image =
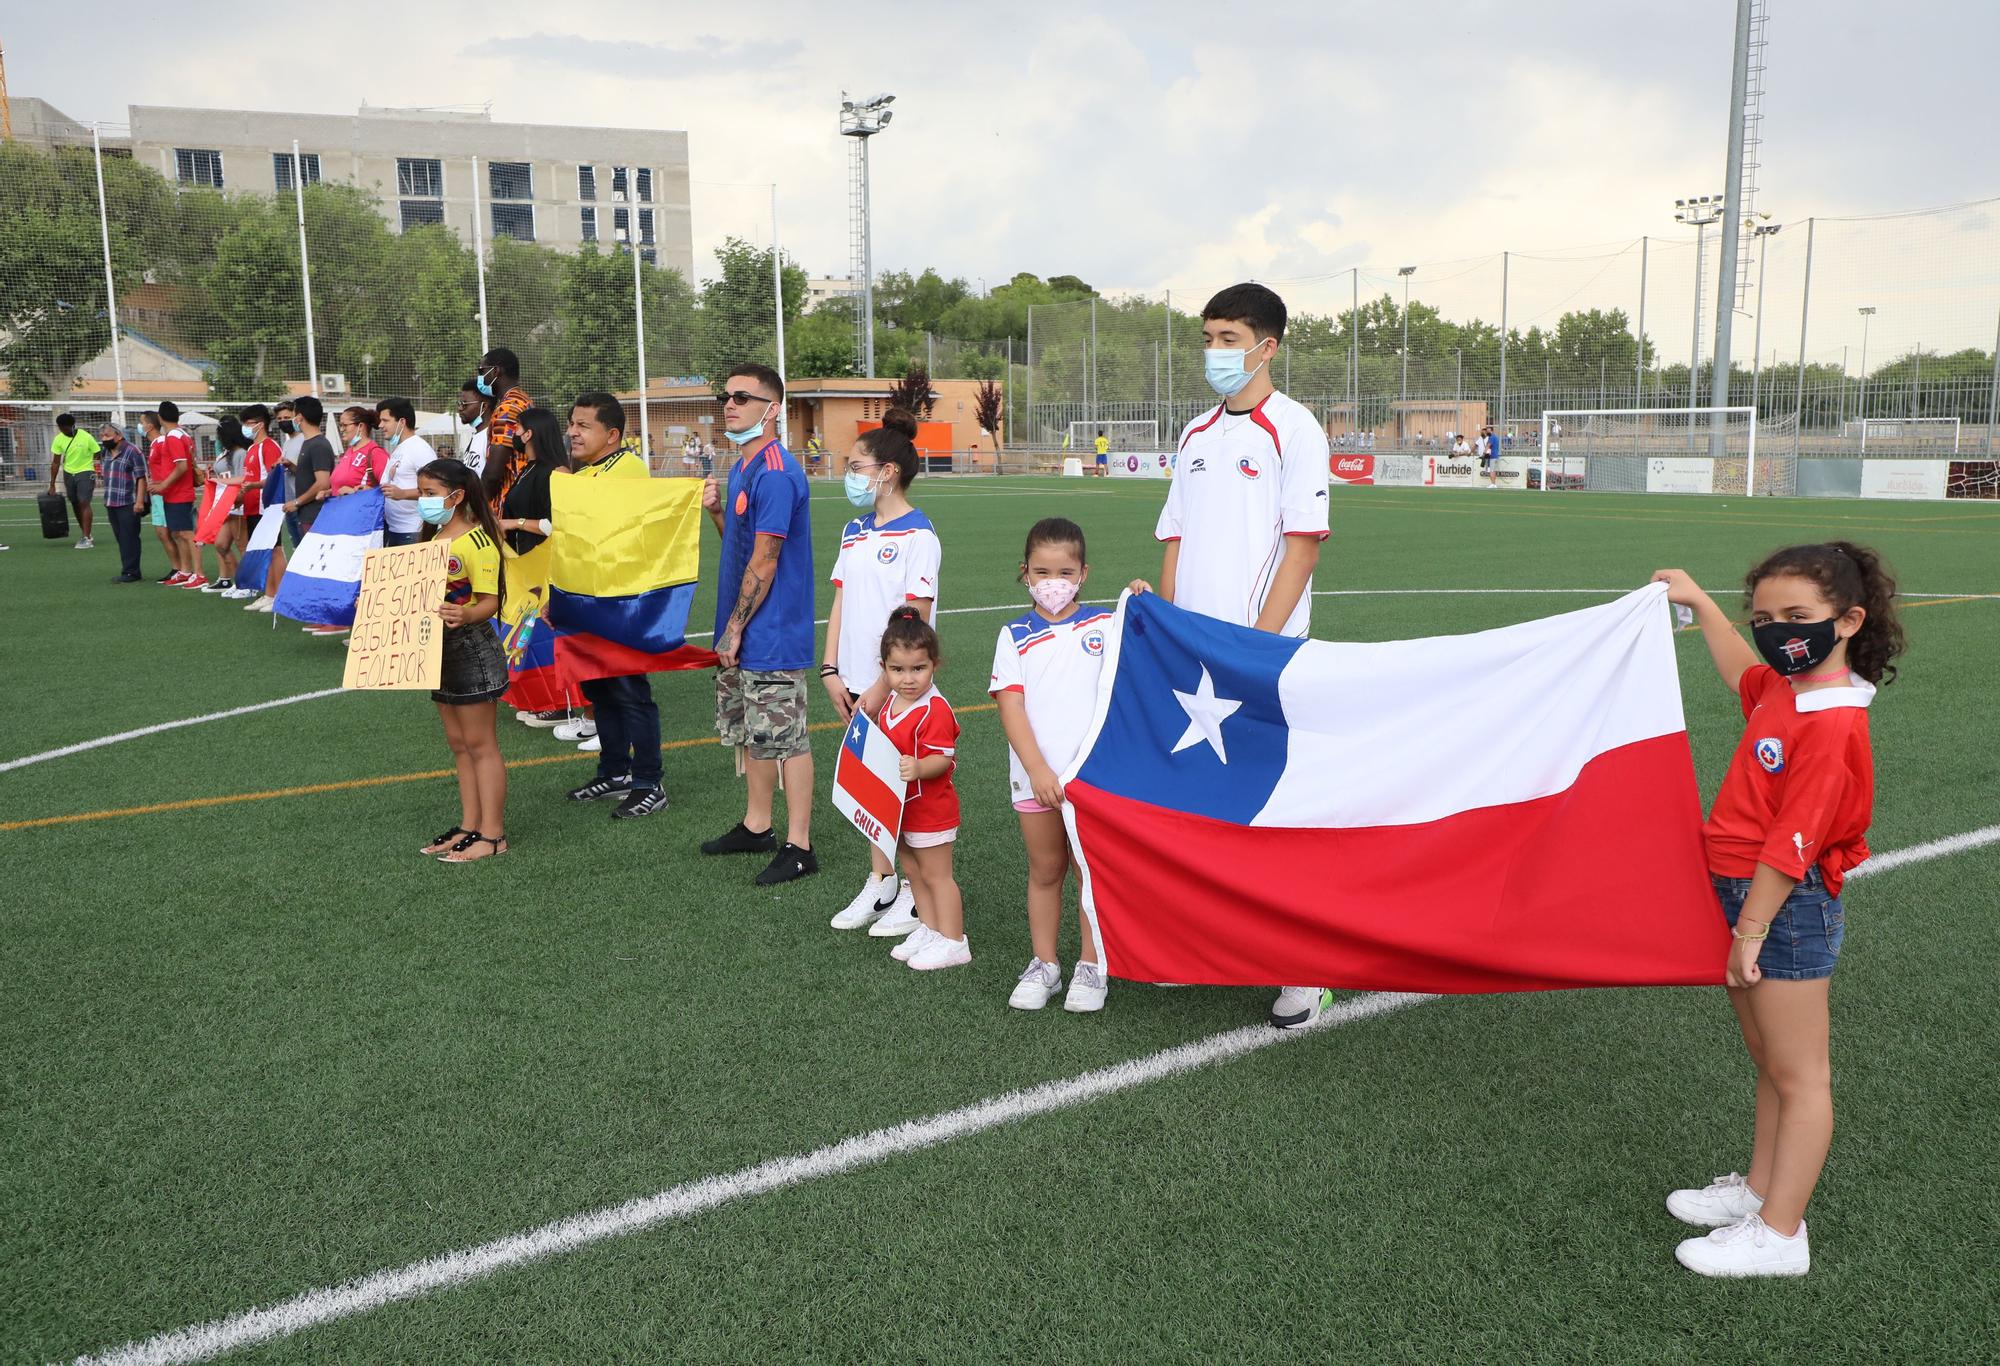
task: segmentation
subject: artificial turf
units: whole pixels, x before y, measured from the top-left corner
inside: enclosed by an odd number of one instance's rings
[[[711,733],[707,675],[658,677],[671,811],[632,825],[560,799],[590,766],[543,732],[503,723],[511,781],[507,857],[448,869],[413,852],[457,812],[449,765],[432,707],[420,694],[342,695],[153,735],[0,774],[0,906],[9,1008],[0,1017],[0,1358],[49,1359],[116,1344],[1256,1021],[1267,992],[1116,986],[1102,1016],[1020,1015],[1003,1004],[1026,955],[1024,868],[995,717],[967,714],[958,781],[967,812],[958,855],[975,963],[923,976],[889,963],[884,942],[825,928],[864,875],[866,848],[823,804],[834,735],[819,733],[821,876],[770,892],[749,885],[756,859],[703,860],[693,847],[740,815],[740,787]],[[1326,1357],[1342,1360],[1974,1359],[1995,1329],[1994,1075],[1997,848],[1987,847],[1855,883],[1834,1015],[1838,1136],[1814,1210],[1815,1271],[1801,1284],[1720,1285],[1678,1270],[1662,1193],[1747,1162],[1748,1071],[1716,991],[1563,992],[1437,1001],[325,1327],[244,1354],[302,1360],[1027,1359]],[[1673,563],[1719,591],[1774,545],[1841,534],[1880,547],[1916,594],[2000,594],[2000,507],[1372,489],[1337,491],[1320,590],[1624,588]],[[26,504],[0,504],[10,619],[0,665],[11,706],[0,762],[123,730],[337,685],[341,647],[201,595],[110,584],[113,555],[35,541]],[[2000,822],[2000,758],[1986,677],[2000,642],[2000,600],[1912,601],[1904,676],[1875,705],[1878,850]],[[1157,569],[1158,484],[939,480],[916,487],[945,544],[942,689],[965,712],[980,705],[995,631],[1026,600],[1012,578],[1028,524],[1060,511],[1090,534],[1094,597]],[[1506,593],[1321,597],[1315,635],[1373,640],[1477,630],[1600,600]],[[1683,686],[1698,772],[1711,795],[1741,725],[1696,636],[1680,637]],[[829,567],[846,504],[815,488],[816,565]],[[398,781],[219,804],[210,799],[385,778]],[[19,823],[174,803],[194,806],[56,824]],[[1480,707],[1475,679],[1437,705]]]

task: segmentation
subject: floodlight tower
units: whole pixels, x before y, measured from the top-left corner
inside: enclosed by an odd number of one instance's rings
[[[1861,347],[1859,393],[1859,407],[1858,414],[1861,420],[1863,447],[1865,451],[1867,425],[1866,399],[1868,380],[1867,356],[1869,324],[1878,309],[1874,306],[1862,306],[1857,310],[1863,319],[1863,339]]]
[[[1410,278],[1418,268],[1412,265],[1398,268],[1404,284],[1404,297],[1402,315],[1401,395],[1400,402],[1403,411],[1399,418],[1398,439],[1402,439],[1402,428],[1407,420],[1408,386],[1408,366],[1409,354],[1408,335],[1409,321],[1408,317]]]
[[[840,111],[840,135],[854,139],[851,158],[851,245],[850,278],[857,282],[860,296],[857,318],[857,342],[863,374],[872,378],[875,374],[872,293],[872,232],[870,220],[869,161],[868,140],[886,128],[894,116],[888,107],[897,97],[886,92],[860,101],[847,98],[844,91]]]
[[[1698,406],[1695,396],[1698,377],[1705,270],[1705,229],[1722,218],[1724,207],[1722,195],[1704,195],[1675,200],[1675,221],[1697,228],[1697,249],[1694,296],[1694,320],[1692,332],[1689,407]]]

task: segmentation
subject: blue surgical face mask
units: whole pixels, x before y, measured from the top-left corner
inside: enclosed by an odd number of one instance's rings
[[[1265,363],[1260,361],[1255,369],[1245,370],[1243,361],[1247,351],[1253,348],[1209,349],[1204,352],[1205,376],[1210,386],[1221,396],[1226,398],[1234,395],[1244,388]]]
[[[443,496],[420,495],[416,501],[418,514],[425,523],[434,526],[441,526],[450,518],[451,510]]]
[[[739,447],[764,436],[768,420],[768,412],[766,418],[760,419],[755,426],[742,432],[738,432],[725,430],[725,435],[730,442]]]
[[[385,438],[384,444],[386,449],[393,452],[397,447],[402,439],[401,435],[392,433]]]
[[[879,494],[871,473],[848,470],[844,477],[845,492],[849,502],[858,508],[869,509],[875,506]]]
[[[475,378],[475,385],[477,390],[482,396],[489,397],[494,396],[490,381],[482,371]]]

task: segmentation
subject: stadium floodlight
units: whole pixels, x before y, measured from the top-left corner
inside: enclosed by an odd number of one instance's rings
[[[1758,275],[1756,299],[1755,332],[1753,338],[1753,354],[1751,408],[1758,411],[1761,358],[1761,338],[1765,284],[1765,271],[1768,260],[1768,246],[1758,245]],[[1758,223],[1746,218],[1746,225],[1751,225],[1751,236],[1759,244],[1781,231],[1783,225],[1769,222]],[[1757,216],[1767,221],[1772,215],[1765,213]]]
[[[1702,195],[1675,200],[1675,221],[1697,229],[1697,242],[1689,398],[1692,405],[1698,386],[1705,255],[1705,229],[1723,217],[1722,196]]]
[[[894,117],[887,107],[897,98],[891,93],[881,93],[859,102],[843,96],[839,124],[840,135],[855,139],[852,161],[852,179],[850,276],[857,276],[861,307],[858,324],[863,374],[872,379],[875,375],[872,284],[872,226],[870,216],[869,139],[885,129]]]

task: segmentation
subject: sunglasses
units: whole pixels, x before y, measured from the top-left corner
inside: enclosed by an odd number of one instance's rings
[[[740,390],[725,391],[724,399],[740,406],[753,402],[774,403],[776,400],[768,399],[762,395]]]

